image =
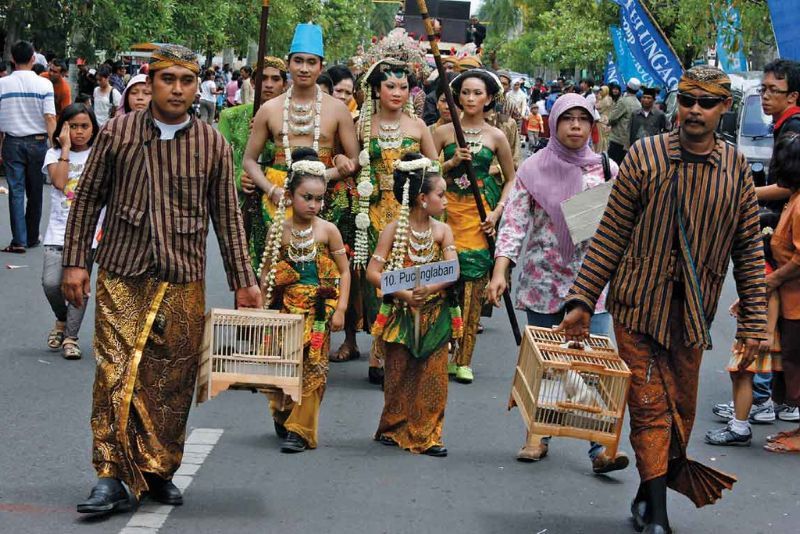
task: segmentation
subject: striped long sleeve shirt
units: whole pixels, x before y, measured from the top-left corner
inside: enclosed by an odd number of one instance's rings
[[[162,140],[149,110],[131,113],[110,122],[100,131],[86,166],[67,222],[63,257],[63,266],[85,267],[96,223],[103,204],[107,208],[101,240],[95,258],[102,268],[123,276],[136,276],[152,269],[161,280],[181,284],[204,279],[209,218],[213,221],[231,289],[256,285],[256,279],[251,267],[234,184],[231,150],[221,135],[210,126],[194,118],[170,140]]]
[[[729,263],[733,259],[735,281],[741,304],[737,327],[737,338],[766,339],[766,292],[763,254],[755,189],[745,158],[731,145],[719,139],[712,153],[702,162],[682,155],[678,130],[671,133],[646,138],[634,143],[622,164],[605,212],[575,283],[566,299],[569,304],[578,300],[592,309],[606,284],[610,282],[607,306],[616,323],[633,331],[649,335],[663,346],[670,347],[669,318],[673,289],[678,278],[685,288],[684,334],[687,346],[711,349],[710,326],[715,314]]]

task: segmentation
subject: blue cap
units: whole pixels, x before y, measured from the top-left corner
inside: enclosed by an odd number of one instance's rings
[[[290,47],[289,54],[300,53],[312,54],[324,59],[324,51],[322,30],[321,26],[310,23],[301,23],[296,26],[292,42]]]

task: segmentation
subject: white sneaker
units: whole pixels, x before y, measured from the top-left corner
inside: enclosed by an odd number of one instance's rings
[[[767,424],[772,423],[776,420],[776,415],[773,402],[769,399],[760,404],[754,404],[751,408],[749,416],[749,421],[754,424]]]
[[[733,401],[726,403],[720,403],[715,405],[712,409],[713,414],[718,417],[726,421],[728,421],[732,419],[734,415],[734,410]]]
[[[792,407],[785,405],[776,405],[775,410],[776,414],[779,420],[784,421],[791,422],[795,422],[800,421],[800,408],[796,407]]]

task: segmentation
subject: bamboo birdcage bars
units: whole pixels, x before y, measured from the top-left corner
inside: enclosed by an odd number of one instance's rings
[[[208,311],[199,366],[197,404],[215,397],[221,391],[229,389],[245,389],[263,391],[280,390],[299,404],[302,396],[302,381],[304,316],[280,313],[270,310],[248,309],[232,310],[215,308]]]
[[[580,348],[567,344],[564,336],[549,329],[529,326],[525,329],[513,380],[509,407],[518,406],[529,432],[545,436],[561,436],[593,441],[604,445],[612,457],[616,454],[621,431],[630,379],[630,370],[617,353],[610,338],[592,335]]]

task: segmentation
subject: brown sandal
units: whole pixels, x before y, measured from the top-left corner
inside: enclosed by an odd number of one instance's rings
[[[71,360],[77,360],[82,358],[82,352],[80,348],[76,339],[66,338],[62,345],[62,355],[64,359]]]
[[[763,446],[764,449],[769,452],[785,454],[786,453],[800,453],[800,435],[794,435],[796,436],[782,438],[768,443]]]
[[[344,362],[361,358],[360,357],[360,354],[356,345],[350,345],[346,342],[344,342],[335,353],[329,356],[329,362]]]
[[[794,436],[798,434],[797,429],[792,431],[782,431],[775,434],[768,435],[766,438],[766,442],[770,443],[772,442],[779,441],[785,438],[789,438]]]
[[[65,324],[57,322],[55,326],[51,330],[48,335],[47,341],[47,345],[51,351],[55,351],[59,350],[62,346],[64,339],[64,332]]]

